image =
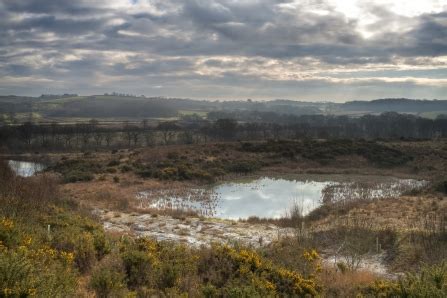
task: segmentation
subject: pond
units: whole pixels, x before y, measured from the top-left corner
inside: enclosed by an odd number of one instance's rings
[[[45,169],[47,167],[43,164],[34,162],[22,161],[13,160],[9,160],[8,163],[10,167],[18,176],[27,177],[33,176],[36,173],[41,171]]]
[[[186,211],[194,211],[200,215],[228,219],[245,219],[252,216],[263,218],[278,218],[286,215],[292,206],[298,206],[304,216],[324,203],[334,202],[342,200],[371,199],[390,197],[397,197],[406,192],[423,187],[428,182],[410,179],[401,179],[390,177],[353,177],[345,176],[340,181],[340,177],[333,179],[329,177],[309,177],[305,179],[278,179],[266,177],[244,182],[233,182],[221,184],[208,189],[169,189],[140,192],[137,196],[141,208],[172,209],[180,209]]]

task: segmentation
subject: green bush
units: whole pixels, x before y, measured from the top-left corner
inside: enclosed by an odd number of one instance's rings
[[[51,239],[51,246],[58,250],[73,252],[75,256],[74,263],[80,272],[89,272],[94,265],[110,251],[110,244],[105,235],[100,225],[97,224],[90,219],[82,217],[66,212],[59,212],[47,219],[45,226],[50,225],[51,227],[51,232],[49,235]]]
[[[93,179],[94,174],[99,174],[104,172],[104,169],[101,163],[94,160],[77,159],[75,160],[70,160],[62,161],[53,166],[48,168],[48,170],[52,170],[62,174],[65,183],[69,183],[81,181],[89,181]]]
[[[445,262],[439,265],[423,268],[421,272],[417,273],[409,273],[398,281],[391,281],[381,280],[376,282],[365,290],[365,294],[381,297],[427,297],[434,298],[438,297],[440,298],[447,297],[447,264]]]
[[[93,231],[92,236],[93,234],[93,243],[95,250],[97,259],[100,260],[111,251],[111,248],[110,243],[103,230],[98,229]]]
[[[90,233],[85,232],[78,236],[75,242],[74,252],[75,254],[75,262],[79,270],[83,273],[88,272],[93,267],[96,262],[96,252],[95,248],[94,239]]]
[[[120,169],[122,173],[126,173],[132,171],[133,168],[129,165],[125,165],[127,164],[123,165],[120,167]]]
[[[97,297],[99,298],[116,297],[120,297],[124,296],[126,292],[125,279],[126,277],[124,271],[123,265],[119,256],[114,255],[110,255],[93,271],[90,282],[90,287],[94,290]]]
[[[134,289],[143,286],[147,285],[150,283],[153,271],[153,266],[152,259],[145,251],[141,251],[133,249],[123,252],[122,258],[127,278],[127,284],[129,288]]]
[[[19,249],[10,249],[0,248],[0,297],[26,297],[30,296],[47,297],[65,297],[73,295],[76,287],[76,276],[74,272],[70,267],[71,259],[69,255],[48,248],[44,248],[35,250],[28,247],[23,247]]]
[[[0,244],[5,246],[8,247],[12,247],[17,245],[20,243],[21,239],[18,231],[13,220],[9,218],[5,217],[0,217]]]
[[[63,175],[63,179],[65,183],[85,182],[93,180],[94,176],[91,173],[79,171],[78,170],[74,170],[68,172]]]

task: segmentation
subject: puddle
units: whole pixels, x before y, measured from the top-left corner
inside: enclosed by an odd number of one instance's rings
[[[41,171],[45,169],[46,167],[44,164],[32,162],[23,161],[9,160],[8,163],[10,167],[18,176],[27,177],[33,176],[36,173]]]
[[[187,190],[183,189],[155,190],[148,192],[140,192],[137,196],[141,208],[172,209],[180,209],[186,211],[193,211],[203,216],[227,219],[245,219],[251,216],[255,216],[263,218],[278,218],[286,215],[288,210],[294,205],[299,207],[304,216],[324,203],[345,200],[370,199],[398,197],[405,192],[423,187],[427,182],[410,179],[402,179],[386,177],[371,179],[367,178],[360,181],[341,181],[329,180],[323,181],[315,179],[300,180],[275,179],[266,177],[247,182],[234,182],[221,184],[209,189],[193,189]]]

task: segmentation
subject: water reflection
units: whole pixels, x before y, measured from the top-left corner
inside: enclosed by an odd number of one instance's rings
[[[275,179],[267,177],[244,183],[226,183],[207,190],[203,189],[192,189],[188,190],[182,189],[157,190],[139,193],[137,197],[142,208],[175,209],[194,211],[200,215],[231,219],[240,219],[255,216],[266,218],[278,218],[284,216],[293,204],[297,203],[301,207],[304,216],[322,204],[344,200],[371,199],[400,196],[402,193],[425,186],[426,182],[409,179],[402,179],[383,177],[377,180],[359,181],[354,182],[346,176],[351,181],[332,181],[297,180]]]
[[[45,169],[46,167],[44,164],[32,162],[23,161],[9,160],[8,163],[10,167],[18,176],[27,177],[33,176],[36,173],[41,171]]]
[[[322,194],[322,190],[332,182],[299,181],[279,179],[263,178],[249,183],[232,183],[226,184],[216,187],[214,191],[218,194],[218,207],[216,213],[216,217],[233,219],[246,218],[250,216],[255,216],[269,218],[278,218],[285,215],[295,201],[298,203],[306,214],[320,205]]]

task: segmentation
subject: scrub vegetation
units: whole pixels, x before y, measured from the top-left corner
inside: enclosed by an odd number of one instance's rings
[[[23,122],[1,126],[0,199],[0,297],[304,297],[447,297],[447,171],[446,121],[442,118],[432,120],[392,113],[351,118],[318,114],[318,107],[310,107],[319,115],[284,114],[280,108],[272,114],[267,111],[240,111],[228,114],[233,118],[221,117],[225,112],[183,101],[95,96],[86,106],[84,97],[71,96],[63,99],[42,98],[39,102],[27,98],[46,115],[61,116],[62,122],[40,123]],[[322,205],[306,215],[298,202],[279,219],[253,217],[238,221],[209,218],[195,210],[157,207],[137,198],[145,190],[152,196],[171,195],[186,202],[217,204],[216,198],[200,201],[208,195],[200,191],[221,182],[263,177],[284,177],[314,175],[361,175],[372,186],[374,175],[425,180],[421,187],[390,198],[377,198],[348,193],[340,200],[323,199]],[[152,115],[141,112],[136,119],[72,121],[68,117],[101,117],[100,108],[107,100],[107,112],[119,114],[122,100],[138,101],[137,107],[156,106],[152,112],[165,119],[143,119]],[[42,173],[26,178],[17,176],[6,163],[8,159],[44,162],[47,167]],[[176,234],[171,241],[146,237],[144,220],[160,235],[160,239],[170,239],[168,233]],[[236,231],[248,226],[253,233],[247,243]],[[187,239],[205,235],[211,240],[195,245]],[[180,116],[176,114],[175,104],[197,105],[182,107]],[[129,108],[123,115],[133,115],[134,111]],[[237,107],[246,103],[231,103]]]

